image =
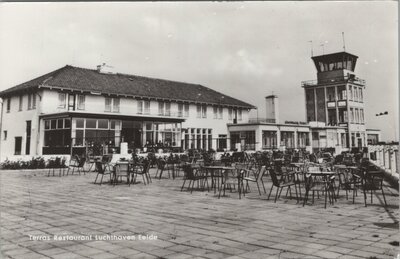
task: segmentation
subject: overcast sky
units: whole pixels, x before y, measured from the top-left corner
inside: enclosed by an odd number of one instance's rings
[[[342,51],[342,32],[345,32],[346,51],[359,56],[355,74],[366,80],[365,111],[368,128],[381,128],[385,140],[393,140],[398,125],[398,95],[398,30],[397,1],[357,2],[228,2],[124,3],[0,3],[0,91],[66,65],[93,68],[104,62],[119,72],[201,84],[255,105],[259,107],[258,113],[261,118],[265,113],[264,97],[273,93],[279,96],[281,121],[288,120],[305,121],[304,91],[301,87],[301,81],[316,79],[316,71],[311,59],[311,45],[309,41],[313,41],[314,55],[321,55],[324,47],[325,53]],[[387,116],[376,117],[375,113],[389,111]]]

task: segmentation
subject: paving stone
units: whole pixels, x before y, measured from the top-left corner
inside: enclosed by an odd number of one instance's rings
[[[351,199],[347,201],[343,193],[334,205],[328,205],[327,209],[323,209],[323,199],[316,200],[315,204],[303,206],[295,201],[282,197],[276,202],[266,200],[266,195],[259,196],[255,185],[250,183],[251,192],[239,200],[236,191],[218,199],[213,193],[195,191],[191,192],[180,192],[183,178],[154,180],[150,185],[135,184],[129,187],[125,183],[114,187],[107,184],[97,185],[92,184],[95,177],[95,173],[60,177],[47,177],[46,172],[6,171],[2,170],[0,175],[1,219],[0,235],[1,251],[3,257],[23,258],[26,256],[33,259],[48,256],[52,258],[97,258],[101,259],[126,258],[260,258],[365,258],[373,255],[379,258],[393,258],[398,248],[388,243],[399,240],[398,225],[394,224],[394,219],[399,219],[398,200],[398,191],[385,186],[385,192],[395,194],[386,196],[390,206],[386,209],[375,200],[374,206],[364,207],[362,196],[357,198],[357,203],[353,205]],[[28,234],[35,235],[117,235],[124,236],[153,234],[158,236],[158,240],[136,241],[121,240],[51,241],[30,241]],[[271,185],[270,180],[266,177],[267,194]],[[150,174],[154,175],[156,169],[151,169]]]

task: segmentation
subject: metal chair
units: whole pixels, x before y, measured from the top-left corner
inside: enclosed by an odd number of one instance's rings
[[[128,185],[130,186],[131,182],[130,180],[130,176],[129,163],[121,163],[117,162],[115,166],[113,181],[113,185],[115,186],[118,182],[118,180],[123,178],[124,176],[125,178],[126,176]]]
[[[68,175],[71,168],[72,166],[72,172],[71,174],[72,176],[76,168],[79,174],[81,173],[81,169],[85,175],[85,173],[86,173],[84,169],[85,161],[86,163],[86,159],[85,157],[79,158],[79,156],[76,156],[72,159],[71,159],[68,167],[67,174]]]
[[[104,175],[110,175],[110,183],[112,179],[112,174],[109,170],[107,173],[106,168],[106,166],[102,163],[98,161],[96,161],[95,164],[95,168],[97,172],[96,178],[94,182],[95,185],[97,181],[99,175],[101,175],[100,184],[101,186]]]
[[[298,181],[296,179],[296,175],[298,175],[294,172],[288,172],[279,176],[281,176],[278,180],[278,176],[276,173],[275,169],[270,168],[269,173],[271,177],[272,183],[272,184],[268,197],[268,201],[269,199],[273,189],[273,187],[276,187],[277,189],[274,202],[278,201],[277,200],[280,196],[283,189],[284,188],[288,188],[287,191],[288,193],[290,190],[290,196],[292,195],[291,191],[291,187],[294,186],[296,195],[297,201],[299,201],[297,190]]]
[[[355,188],[357,188],[363,190],[365,207],[367,206],[367,192],[370,191],[371,204],[372,202],[373,204],[373,194],[377,191],[381,190],[385,205],[386,207],[387,205],[385,194],[383,188],[383,173],[379,171],[363,171],[359,176],[355,176],[357,177],[361,180],[359,184],[355,184]],[[354,194],[353,196],[353,204],[354,202]]]
[[[243,181],[246,181],[246,188],[244,191],[250,190],[249,183],[250,182],[255,182],[257,186],[259,194],[260,196],[261,194],[259,183],[261,182],[262,185],[264,190],[264,193],[266,193],[265,185],[264,184],[263,179],[262,179],[266,171],[266,166],[263,166],[258,169],[250,169],[244,170],[244,174]]]

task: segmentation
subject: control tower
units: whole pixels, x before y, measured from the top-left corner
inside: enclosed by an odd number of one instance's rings
[[[334,53],[311,57],[314,63],[317,71],[317,80],[303,81],[302,86],[305,91],[306,119],[310,124],[325,125],[324,127],[344,127],[347,133],[342,136],[338,136],[342,145],[348,148],[366,146],[366,135],[364,113],[364,99],[365,81],[355,76],[354,73],[358,57],[347,52],[338,52]]]

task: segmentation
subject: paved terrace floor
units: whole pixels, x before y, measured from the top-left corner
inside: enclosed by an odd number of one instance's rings
[[[277,203],[267,199],[267,195],[259,196],[255,186],[251,186],[253,191],[240,200],[234,191],[219,199],[211,192],[179,192],[183,178],[154,180],[151,185],[136,184],[129,187],[125,185],[111,186],[107,184],[93,185],[95,173],[60,177],[47,177],[45,171],[0,171],[1,181],[1,255],[5,258],[52,258],[56,259],[91,258],[101,259],[110,258],[392,258],[397,257],[399,236],[398,227],[398,191],[385,186],[389,206],[385,209],[380,195],[374,197],[374,204],[364,208],[363,195],[356,196],[356,204],[346,200],[343,193],[336,204],[325,209],[321,198],[313,205],[309,204],[304,207],[287,198],[280,198]],[[142,235],[156,235],[158,240],[115,240],[109,241],[95,240],[95,237],[132,236],[138,238]],[[65,235],[65,237],[88,237],[93,239],[82,241],[55,241],[53,235]],[[30,240],[29,235],[47,237],[51,240]],[[270,178],[266,177],[267,193],[270,187]]]

